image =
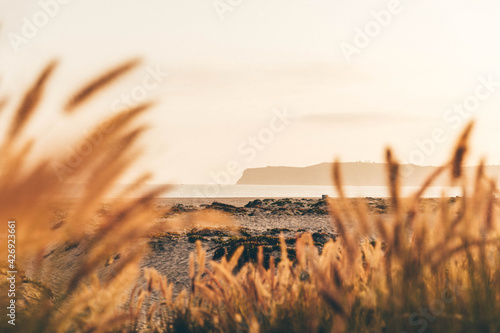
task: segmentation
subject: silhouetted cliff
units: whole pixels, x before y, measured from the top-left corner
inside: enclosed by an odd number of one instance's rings
[[[280,166],[274,167],[250,168],[245,170],[236,184],[255,185],[332,185],[332,163],[322,163],[316,165],[305,167],[284,167]],[[386,164],[382,163],[366,163],[356,162],[354,163],[341,163],[343,185],[350,186],[383,186],[387,185]],[[419,186],[436,168],[431,166],[401,165],[400,172],[402,184],[408,186]],[[500,166],[486,166],[486,173],[493,178],[498,179],[500,175]],[[433,185],[448,185],[449,178],[449,173],[443,173],[436,181]],[[471,177],[475,172],[476,167],[465,167],[463,171]]]

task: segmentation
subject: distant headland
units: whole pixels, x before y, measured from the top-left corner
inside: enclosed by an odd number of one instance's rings
[[[249,168],[244,171],[241,177],[236,183],[240,185],[332,185],[332,169],[333,163],[323,163],[315,165],[302,167],[272,166],[256,168]],[[349,162],[340,164],[344,186],[387,186],[386,167],[386,163]],[[400,166],[400,172],[402,184],[406,186],[419,186],[437,168],[433,166],[421,166],[410,164],[404,164]],[[500,176],[500,166],[485,166],[486,175],[498,180]],[[438,186],[448,186],[449,176],[446,172],[437,178],[433,185]],[[476,167],[464,167],[464,173],[471,179],[476,171]]]

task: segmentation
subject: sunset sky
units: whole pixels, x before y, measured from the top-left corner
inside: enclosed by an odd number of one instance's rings
[[[155,182],[204,183],[216,181],[212,175],[227,171],[234,183],[244,168],[272,165],[306,166],[339,158],[343,161],[382,161],[384,148],[391,144],[400,160],[423,165],[435,165],[444,162],[456,136],[471,117],[477,119],[470,165],[485,155],[489,164],[500,164],[500,12],[500,2],[493,0],[382,1],[214,0],[106,0],[36,1],[0,0],[0,91],[11,97],[9,111],[18,104],[21,92],[50,59],[57,58],[62,61],[48,88],[43,110],[29,130],[37,135],[40,147],[66,145],[82,131],[83,126],[114,112],[135,90],[136,96],[146,81],[146,98],[157,100],[158,104],[143,120],[152,127],[142,143],[146,152],[136,167],[155,171]],[[58,109],[67,94],[98,73],[123,61],[138,56],[144,60],[141,67],[99,96],[99,100],[74,117],[61,118]],[[8,114],[2,114],[0,129],[4,129]],[[68,141],[55,140],[63,134]]]

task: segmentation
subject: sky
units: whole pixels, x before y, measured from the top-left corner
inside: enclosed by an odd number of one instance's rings
[[[88,126],[125,105],[151,99],[159,102],[142,120],[151,126],[142,143],[144,153],[135,170],[153,170],[155,183],[235,183],[245,168],[283,165],[304,166],[335,160],[383,162],[385,146],[391,146],[401,162],[435,166],[446,161],[457,136],[470,119],[476,119],[472,153],[467,164],[474,164],[484,155],[488,164],[500,164],[500,61],[500,20],[500,2],[492,0],[376,1],[320,0],[315,1],[283,0],[106,0],[44,0],[40,1],[0,0],[0,94],[11,96],[9,107],[13,110],[22,91],[49,60],[56,58],[61,62],[50,84],[42,110],[28,130],[36,136],[41,152],[50,147],[64,148]],[[71,117],[61,117],[60,108],[65,96],[105,69],[134,57],[144,60],[139,68],[104,93],[84,113]],[[9,113],[1,115],[0,131],[5,129]]]

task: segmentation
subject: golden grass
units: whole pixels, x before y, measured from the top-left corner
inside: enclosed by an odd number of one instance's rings
[[[133,59],[114,68],[103,74],[90,82],[78,90],[67,102],[65,106],[65,113],[71,113],[79,106],[89,99],[103,88],[130,71],[132,69],[138,66],[140,63],[139,59]]]
[[[45,159],[31,165],[27,163],[31,150],[33,139],[23,139],[21,133],[35,111],[46,90],[45,85],[57,66],[55,61],[46,67],[25,94],[14,113],[10,128],[2,142],[0,165],[0,219],[2,223],[2,233],[6,239],[7,220],[16,219],[16,235],[17,297],[18,315],[16,328],[9,326],[3,318],[0,327],[5,330],[12,329],[16,332],[104,331],[130,320],[129,313],[118,307],[124,297],[128,297],[129,286],[136,282],[139,272],[137,263],[147,248],[148,235],[162,231],[153,221],[158,217],[153,208],[153,199],[166,190],[164,185],[142,192],[136,199],[116,200],[109,204],[106,214],[99,213],[105,197],[113,190],[113,186],[131,165],[139,150],[136,141],[143,131],[144,127],[134,124],[134,120],[152,105],[144,104],[124,111],[96,127],[90,135],[100,132],[104,123],[107,130],[101,142],[93,146],[89,154],[82,154],[79,163],[65,167],[65,179],[59,179],[52,163],[64,161],[63,151],[47,151]],[[132,69],[137,62],[128,62],[82,87],[69,102],[66,110],[73,110],[92,95],[103,89],[116,78]],[[44,258],[50,250],[63,248],[70,244],[77,244],[84,249],[85,255],[74,262],[70,271],[50,271]],[[44,278],[64,276],[56,296],[42,298],[31,304],[21,291],[37,294],[37,289],[46,290],[43,286],[26,283],[28,274],[31,278],[40,277],[45,284]],[[65,198],[70,182],[88,183],[82,195],[75,203],[67,203]],[[122,255],[121,260],[113,266],[112,274],[96,280],[96,275],[106,261],[118,253]],[[7,246],[2,246],[0,250],[2,274],[2,309],[8,300],[5,281]],[[144,174],[128,190],[137,191],[148,176]],[[66,209],[66,215],[62,217],[53,215],[56,209]],[[78,147],[90,139],[86,136],[74,147]],[[98,292],[103,290],[110,296],[103,299]]]
[[[296,244],[297,262],[288,259],[284,238],[281,236],[282,252],[278,265],[272,257],[268,270],[263,266],[263,254],[261,249],[256,264],[248,263],[235,274],[234,270],[242,249],[236,252],[229,261],[211,262],[208,269],[204,264],[205,254],[198,240],[196,255],[191,255],[190,274],[192,285],[191,291],[179,295],[176,301],[164,298],[148,309],[149,330],[161,332],[465,332],[499,332],[500,326],[498,302],[500,298],[500,269],[497,191],[495,182],[485,176],[483,164],[478,167],[473,193],[469,196],[464,186],[464,196],[452,203],[444,195],[436,212],[417,209],[419,201],[425,190],[440,173],[449,171],[451,181],[466,184],[461,170],[472,125],[468,125],[459,139],[449,164],[436,170],[411,198],[405,199],[400,196],[398,166],[391,151],[387,149],[387,160],[392,212],[388,217],[366,213],[366,206],[344,197],[341,184],[341,173],[337,163],[332,174],[339,191],[339,198],[329,200],[333,226],[339,234],[337,242],[329,241],[319,253],[309,233],[298,236]],[[154,321],[154,313],[162,318],[161,322]],[[149,279],[161,279],[157,273]],[[150,285],[165,285],[165,281]]]
[[[33,115],[45,91],[45,84],[57,66],[54,61],[43,70],[14,112],[13,120],[1,146],[0,175],[0,219],[3,233],[7,220],[15,218],[17,222],[16,240],[19,295],[17,325],[13,330],[4,318],[0,324],[2,331],[35,332],[277,332],[500,332],[499,302],[500,298],[500,270],[497,187],[485,174],[483,164],[478,167],[472,194],[467,191],[465,177],[461,171],[472,126],[468,125],[460,137],[448,164],[436,170],[411,198],[401,198],[399,166],[391,150],[386,150],[388,183],[391,195],[391,215],[370,214],[362,203],[347,199],[343,194],[339,164],[335,164],[332,175],[340,197],[329,201],[332,223],[339,236],[318,250],[309,234],[297,235],[295,260],[288,259],[285,238],[281,235],[281,257],[270,259],[268,269],[264,265],[264,256],[261,248],[256,262],[237,267],[243,248],[238,249],[231,258],[205,264],[205,252],[199,241],[190,259],[189,276],[191,287],[174,297],[173,284],[152,268],[143,271],[144,284],[140,283],[139,261],[146,252],[148,238],[166,229],[154,220],[158,217],[152,201],[167,188],[161,186],[144,192],[135,199],[111,200],[103,212],[102,205],[106,196],[138,155],[137,138],[145,131],[135,120],[152,105],[143,104],[111,117],[91,132],[90,137],[104,126],[109,130],[98,145],[78,163],[65,170],[65,180],[88,184],[82,196],[74,203],[62,202],[68,186],[59,179],[50,162],[62,160],[62,152],[50,152],[46,159],[32,165],[25,164],[31,152],[32,140],[22,139],[21,134]],[[452,202],[444,195],[436,211],[420,210],[418,204],[426,188],[443,172],[450,172],[450,183],[463,186],[464,196]],[[135,59],[109,71],[79,88],[64,108],[64,112],[73,113],[88,99],[136,66]],[[82,254],[72,262],[68,271],[54,269],[43,258],[53,252],[60,253],[77,244]],[[180,223],[211,222],[231,223],[216,214],[199,216],[195,212]],[[50,291],[44,285],[49,276],[65,275],[57,290]],[[150,175],[146,173],[126,189],[137,193]],[[5,310],[7,285],[2,280],[0,306]],[[7,248],[1,246],[0,256],[7,259]],[[56,209],[64,209],[64,214],[54,216]],[[110,270],[103,270],[104,265],[112,265]],[[0,263],[4,273],[6,260]],[[122,256],[114,263],[117,253]]]

